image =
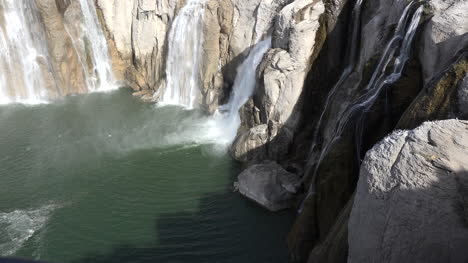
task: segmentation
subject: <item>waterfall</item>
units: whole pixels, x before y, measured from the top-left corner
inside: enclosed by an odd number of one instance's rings
[[[250,52],[250,53],[246,59],[237,70],[237,74],[235,80],[229,100],[227,104],[220,107],[219,110],[223,115],[223,127],[225,134],[226,141],[230,143],[234,140],[241,122],[239,114],[240,109],[248,100],[253,94],[256,84],[256,69],[261,62],[264,55],[271,47],[271,37],[268,38],[258,43]]]
[[[90,49],[89,51],[92,55],[92,60],[93,66],[91,75],[87,74],[88,90],[91,91],[105,91],[115,89],[116,87],[109,56],[109,52],[107,42],[98,19],[94,4],[91,0],[80,0],[80,4],[84,20],[84,24],[82,29],[84,33],[85,43],[89,43]],[[87,71],[85,67],[85,72]]]
[[[423,5],[418,7],[412,16],[409,25],[410,10],[416,5],[421,3],[410,2],[406,7],[401,16],[392,38],[387,45],[368,84],[364,90],[362,95],[357,98],[354,103],[348,106],[339,118],[332,135],[330,139],[325,141],[319,156],[312,176],[315,178],[321,163],[332,147],[340,138],[352,117],[361,112],[356,125],[357,147],[359,152],[365,113],[371,109],[385,86],[395,83],[401,76],[404,66],[409,58],[412,43],[423,12]],[[315,192],[313,183],[306,197],[302,203],[299,212],[301,212],[305,200]],[[387,67],[394,60],[393,68],[391,72],[387,74]]]
[[[166,87],[162,92],[160,102],[164,104],[180,105],[191,109],[195,106],[197,97],[200,92],[200,70],[202,59],[203,25],[203,20],[205,9],[205,0],[189,0],[187,4],[182,8],[173,23],[169,34],[168,45],[168,53],[166,65]]]
[[[350,26],[351,32],[351,37],[348,41],[348,46],[346,54],[346,66],[337,82],[330,91],[327,97],[321,114],[317,123],[315,132],[314,133],[312,145],[309,151],[309,155],[308,160],[309,160],[306,164],[306,171],[308,171],[312,166],[311,162],[312,158],[311,158],[317,145],[317,141],[320,129],[324,118],[329,108],[330,103],[339,89],[343,85],[354,70],[356,63],[358,51],[358,38],[360,31],[360,23],[361,9],[363,0],[357,0],[353,9],[352,14],[352,22]]]
[[[399,55],[395,58],[392,71],[390,74],[384,74],[391,59],[389,58],[380,72],[380,75],[375,83],[370,83],[367,88],[375,90],[375,91],[362,99],[360,106],[363,107],[363,113],[359,118],[357,125],[356,142],[357,140],[357,152],[360,156],[362,140],[362,135],[365,117],[365,113],[369,111],[385,86],[393,84],[400,79],[404,67],[410,56],[411,46],[418,25],[423,12],[423,6],[420,6],[415,12],[402,41],[399,52]],[[401,40],[401,35],[397,38]]]
[[[53,62],[48,50],[48,44],[44,27],[39,10],[34,1],[0,0],[0,104],[15,103],[24,103],[29,104],[42,103],[57,96],[57,91],[62,88],[67,89],[70,87],[57,87],[57,73],[54,69]],[[80,58],[83,71],[86,77],[88,91],[104,91],[116,88],[109,56],[109,52],[106,39],[100,25],[94,4],[91,0],[79,0],[83,22],[71,21],[72,26],[80,27],[79,31],[83,33],[79,36],[74,36],[68,32],[74,44],[75,51]],[[76,42],[81,42],[78,49]],[[61,76],[66,78],[69,76]]]
[[[47,99],[48,93],[46,89],[41,89],[44,85],[43,72],[51,66],[47,63],[48,53],[44,38],[44,33],[38,25],[40,22],[34,1],[0,0],[0,8],[3,12],[3,17],[0,16],[0,32],[0,103],[22,102],[29,103],[39,103]]]

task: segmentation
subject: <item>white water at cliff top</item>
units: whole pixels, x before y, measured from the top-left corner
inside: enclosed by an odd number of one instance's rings
[[[203,18],[205,10],[205,0],[189,0],[187,4],[182,8],[174,21],[169,34],[168,45],[168,52],[166,68],[166,75],[167,81],[166,86],[162,92],[160,100],[161,104],[177,105],[186,107],[190,109],[194,107],[200,92],[200,69],[202,61],[203,23]]]

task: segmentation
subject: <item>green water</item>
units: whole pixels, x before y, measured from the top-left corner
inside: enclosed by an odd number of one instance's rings
[[[239,165],[230,159],[214,141],[208,118],[197,112],[171,107],[160,108],[132,97],[129,90],[120,90],[115,92],[72,97],[46,105],[32,106],[14,105],[0,106],[0,255],[44,260],[48,262],[266,262],[287,262],[285,238],[292,221],[290,213],[271,214],[232,191],[232,183],[240,169]]]

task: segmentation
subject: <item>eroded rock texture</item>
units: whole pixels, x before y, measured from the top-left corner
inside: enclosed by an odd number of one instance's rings
[[[330,47],[340,46],[335,42],[344,40],[330,35],[324,48],[310,74],[310,85],[305,92],[310,104],[301,108],[306,114],[299,130],[294,137],[295,141],[288,157],[299,159],[306,158],[309,169],[305,169],[303,177],[306,188],[313,187],[313,194],[309,194],[302,204],[303,208],[294,225],[288,240],[292,256],[299,261],[305,261],[314,246],[329,238],[331,231],[354,191],[358,176],[359,165],[363,153],[397,127],[409,129],[416,127],[426,120],[453,118],[465,118],[463,99],[463,81],[466,75],[466,56],[464,52],[468,46],[466,25],[468,20],[466,1],[429,1],[424,7],[424,14],[419,25],[411,48],[410,57],[398,81],[384,88],[373,105],[368,110],[356,111],[348,116],[344,115],[365,91],[401,16],[408,2],[402,1],[363,1],[355,63],[346,79],[335,91],[332,96],[323,91],[332,89],[342,73],[336,73],[336,67],[341,60],[335,58]],[[348,121],[344,129],[337,132],[345,117]],[[329,106],[321,117],[326,102]],[[344,16],[345,21],[351,22],[350,17]],[[444,29],[452,22],[451,29]],[[315,147],[310,147],[312,140]]]
[[[396,131],[368,152],[361,168],[359,181],[349,223],[349,262],[466,262],[468,258],[468,213],[468,121],[447,120],[448,121],[428,122],[413,131]]]
[[[182,0],[173,1],[169,0],[161,1],[147,0],[115,1],[97,0],[97,5],[100,10],[110,43],[114,66],[120,74],[121,78],[146,98],[151,99],[154,92],[165,86],[165,60],[167,55],[169,31],[178,11],[182,8],[186,1]],[[272,32],[273,21],[276,15],[289,0],[278,0],[268,1],[264,0],[246,1],[234,0],[222,1],[208,0],[204,2],[205,10],[203,30],[203,59],[200,76],[200,87],[202,95],[198,103],[200,107],[205,108],[208,112],[212,112],[228,98],[230,86],[234,81],[238,67],[245,58],[252,47]]]
[[[115,1],[97,0],[96,4],[100,12],[104,27],[106,31],[115,70],[118,76],[135,90],[141,92],[140,96],[145,94],[147,99],[151,99],[154,91],[158,89],[164,82],[165,66],[164,62],[166,57],[167,49],[167,40],[171,24],[175,17],[178,10],[182,7],[185,2],[184,0],[179,0],[175,1],[171,0],[158,1],[150,0],[119,0]]]
[[[36,4],[42,19],[46,34],[46,40],[48,45],[51,63],[54,70],[53,77],[49,78],[47,82],[47,86],[58,87],[57,93],[56,97],[77,93],[83,93],[87,91],[85,76],[83,70],[84,70],[78,56],[79,56],[73,45],[73,40],[71,36],[67,31],[67,21],[65,18],[65,12],[81,12],[79,2],[75,1],[72,7],[64,1],[46,0],[36,0]]]
[[[325,13],[325,4],[321,1],[302,0],[294,1],[282,9],[277,16],[273,36],[273,47],[265,56],[258,70],[258,87],[253,98],[244,108],[242,114],[244,127],[233,146],[233,157],[239,160],[260,161],[265,159],[278,160],[284,159],[286,154],[293,139],[294,133],[300,118],[300,107],[299,100],[302,93],[307,75],[325,40],[326,28],[323,17]]]
[[[350,200],[355,190],[361,161],[365,152],[396,128],[414,128],[428,120],[452,118],[468,118],[467,96],[468,2],[458,0],[432,0],[412,6],[409,10],[409,22],[418,7],[424,5],[423,14],[408,52],[408,59],[398,80],[387,85],[377,94],[374,103],[348,115],[346,111],[360,103],[359,99],[369,87],[379,62],[390,65],[383,73],[389,73],[394,67],[395,60],[385,60],[385,51],[409,2],[398,0],[359,1],[337,0],[228,0],[224,1],[208,0],[204,3],[205,9],[203,31],[203,60],[200,73],[200,106],[208,112],[213,112],[228,99],[239,66],[247,56],[252,47],[267,36],[272,35],[272,47],[266,54],[257,71],[257,87],[254,95],[241,110],[242,126],[230,150],[231,155],[236,159],[254,167],[267,160],[277,163],[301,180],[304,191],[298,194],[300,212],[288,238],[291,259],[301,262],[319,262],[325,258],[330,261],[341,262],[347,258],[346,225],[350,208]],[[153,99],[153,93],[165,85],[165,58],[167,54],[167,37],[173,21],[186,0],[120,0],[114,1],[96,0],[106,30],[117,75],[147,99]],[[250,171],[243,181],[255,183],[262,180]],[[251,198],[255,200],[264,188],[256,187],[259,192],[251,191]],[[262,170],[259,174],[268,177],[269,173]],[[396,57],[400,49],[393,52]]]

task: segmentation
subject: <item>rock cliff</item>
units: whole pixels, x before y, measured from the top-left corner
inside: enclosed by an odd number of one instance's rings
[[[160,1],[144,0],[119,0],[115,1],[97,0],[96,5],[101,15],[102,24],[105,29],[109,44],[114,67],[117,76],[136,91],[140,91],[142,96],[146,95],[146,99],[151,99],[154,91],[158,89],[164,80],[165,72],[165,67],[164,63],[167,51],[167,39],[171,24],[175,17],[178,10],[182,7],[185,2],[184,0],[177,1],[169,0]]]
[[[403,1],[321,0],[257,0],[249,1],[233,0],[223,1],[207,0],[202,2],[204,7],[202,55],[203,59],[199,76],[201,98],[198,104],[211,114],[228,99],[239,66],[247,56],[252,47],[267,36],[272,36],[272,47],[266,54],[257,70],[256,92],[241,110],[242,125],[230,150],[231,155],[249,167],[239,178],[241,192],[267,206],[276,208],[285,206],[262,199],[278,169],[271,166],[258,166],[270,161],[280,164],[288,175],[293,175],[302,182],[303,190],[295,194],[297,208],[300,212],[288,238],[291,258],[301,262],[316,262],[326,257],[328,261],[342,261],[346,259],[346,224],[359,175],[360,164],[365,152],[396,128],[414,128],[428,120],[452,118],[467,118],[466,100],[467,72],[466,52],[468,45],[468,2],[458,0]],[[173,21],[186,1],[157,1],[147,0],[117,1],[95,0],[108,38],[117,75],[146,99],[154,99],[153,94],[165,86],[165,58],[167,54],[168,36]]]

